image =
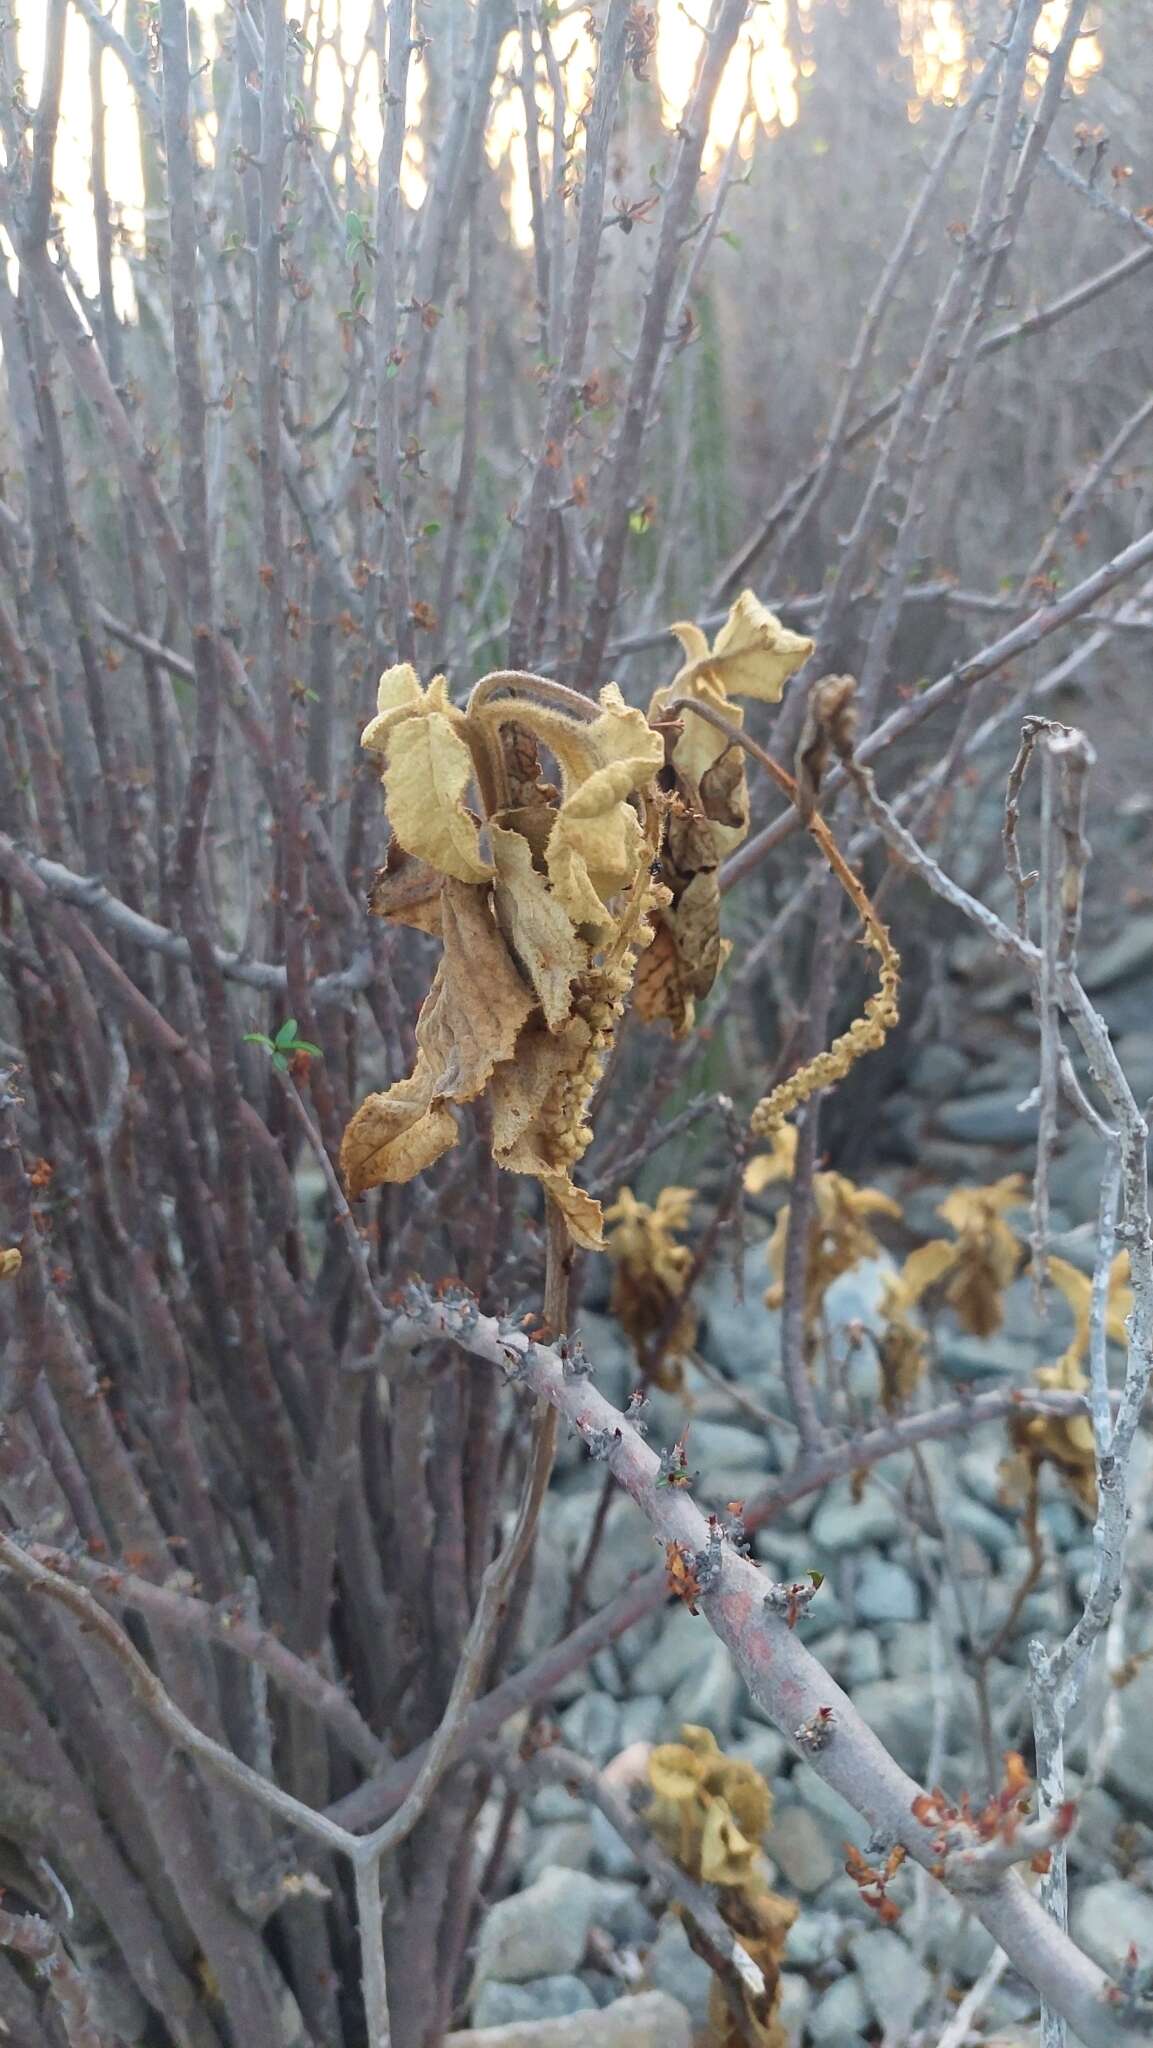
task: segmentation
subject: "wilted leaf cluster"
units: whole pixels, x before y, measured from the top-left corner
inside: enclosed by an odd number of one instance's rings
[[[806,1266],[805,1325],[810,1341],[815,1341],[824,1297],[836,1278],[882,1251],[867,1219],[878,1215],[900,1220],[900,1204],[879,1190],[857,1186],[851,1179],[834,1172],[817,1172],[813,1177],[813,1211]],[[774,1135],[772,1151],[752,1158],[745,1172],[745,1188],[754,1195],[776,1181],[791,1178],[795,1167],[797,1134],[794,1126],[781,1125]],[[767,1254],[774,1279],[765,1296],[768,1307],[781,1306],[790,1211],[787,1203],[778,1211]]]
[[[744,2028],[736,2021],[721,1983],[714,1981],[710,2004],[710,2035],[713,2048],[744,2048],[750,2036],[764,2048],[785,2048],[786,2037],[777,2013],[781,1962],[788,1933],[799,1908],[772,1892],[765,1875],[762,1845],[772,1814],[772,1794],[762,1775],[747,1761],[724,1757],[709,1729],[685,1724],[679,1742],[656,1746],[649,1761],[649,1780],[653,1795],[646,1816],[654,1834],[678,1865],[694,1879],[719,1888],[718,1906],[734,1935],[761,1970],[765,1986],[764,1996],[754,2001],[745,1991]]]
[[[664,1389],[677,1392],[682,1384],[684,1360],[691,1354],[697,1335],[698,1315],[686,1292],[692,1276],[693,1254],[688,1246],[677,1241],[675,1233],[688,1227],[694,1196],[692,1188],[663,1187],[654,1205],[639,1202],[627,1186],[620,1189],[615,1203],[605,1212],[605,1222],[613,1226],[606,1247],[615,1267],[610,1307],[633,1344],[642,1373]]]
[[[364,1100],[346,1131],[341,1164],[353,1196],[384,1182],[405,1182],[438,1160],[459,1138],[456,1109],[485,1095],[491,1115],[492,1154],[501,1167],[535,1176],[563,1213],[574,1240],[592,1248],[602,1244],[600,1208],[570,1178],[592,1135],[585,1117],[618,1019],[634,984],[637,1013],[687,1032],[695,999],[709,990],[725,953],[719,923],[719,865],[749,829],[744,752],[699,718],[666,715],[675,697],[700,700],[740,725],[729,692],[774,701],[812,648],[745,591],[711,647],[698,626],[674,626],[687,658],[672,685],[654,695],[648,719],[608,683],[596,703],[543,677],[501,671],[477,683],[464,710],[453,703],[440,675],[425,688],[407,662],[386,670],[362,745],[379,756],[392,838],[370,899],[376,914],[441,937],[444,953],[416,1026],[417,1055],[412,1074]]]
[[[745,756],[741,748],[690,709],[671,716],[669,707],[683,699],[696,700],[740,727],[744,711],[731,700],[742,696],[774,703],[812,651],[813,641],[789,630],[747,589],[734,603],[713,644],[695,623],[677,623],[671,629],[680,641],[686,660],[671,684],[656,690],[649,706],[650,722],[664,734],[666,757],[662,781],[671,801],[661,851],[661,876],[671,899],[655,914],[655,938],[638,969],[635,1006],[645,1020],[667,1019],[677,1037],[692,1029],[695,1000],[707,994],[729,949],[721,936],[719,872],[722,860],[740,844],[749,830],[749,801]]]
[[[452,704],[441,676],[424,689],[410,665],[387,670],[362,745],[379,755],[393,842],[372,901],[379,915],[440,935],[443,956],[416,1025],[417,1057],[412,1074],[363,1102],[346,1131],[341,1162],[352,1193],[415,1176],[458,1142],[457,1106],[488,1096],[494,1157],[500,1166],[536,1177],[560,1209],[576,1242],[595,1247],[602,1242],[600,1206],[572,1183],[571,1169],[592,1139],[585,1115],[663,890],[649,873],[659,842],[660,806],[654,778],[663,758],[663,741],[610,683],[596,704],[541,678],[497,674],[476,685],[465,711]],[[541,749],[555,762],[560,787],[544,777]]]
[[[1017,1455],[1003,1467],[1003,1482],[1008,1492],[1027,1491],[1041,1465],[1048,1463],[1063,1477],[1089,1515],[1095,1513],[1097,1501],[1095,1445],[1090,1416],[1081,1413],[1068,1416],[1017,1416],[1010,1423],[1010,1437]],[[1085,1392],[1090,1383],[1082,1366],[1089,1349],[1092,1281],[1066,1260],[1050,1256],[1047,1272],[1066,1299],[1074,1315],[1074,1334],[1063,1355],[1052,1365],[1038,1368],[1034,1376],[1038,1386],[1050,1390]],[[1127,1342],[1126,1320],[1134,1301],[1128,1281],[1129,1253],[1123,1250],[1113,1260],[1110,1269],[1105,1321],[1106,1337],[1121,1346]]]
[[[1003,1295],[1019,1270],[1025,1252],[1005,1217],[1007,1211],[1020,1207],[1025,1197],[1025,1179],[1015,1173],[985,1187],[955,1189],[936,1210],[954,1232],[953,1238],[931,1240],[911,1253],[903,1264],[900,1285],[905,1305],[916,1305],[930,1289],[943,1287],[944,1297],[965,1329],[977,1338],[988,1338],[1000,1328],[1003,1318]]]

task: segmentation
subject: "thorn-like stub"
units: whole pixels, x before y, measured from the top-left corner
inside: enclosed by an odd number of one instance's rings
[[[561,1360],[563,1377],[569,1382],[591,1377],[593,1368],[578,1332],[570,1335],[563,1335],[558,1339],[556,1349]]]
[[[794,1739],[803,1750],[810,1754],[818,1753],[826,1749],[833,1738],[836,1730],[836,1714],[832,1706],[819,1706],[815,1713],[794,1730]],[[871,1840],[868,1848],[870,1854],[879,1853]]]

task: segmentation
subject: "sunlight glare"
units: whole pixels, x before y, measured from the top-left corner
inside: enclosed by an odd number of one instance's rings
[[[721,79],[703,157],[705,172],[717,165],[741,123],[741,154],[749,155],[758,124],[767,132],[793,125],[798,116],[797,71],[786,37],[787,0],[760,0],[742,31]],[[682,117],[694,82],[703,36],[679,0],[659,0],[656,69],[665,126],[673,128]]]
[[[757,0],[722,77],[703,157],[704,171],[714,170],[736,134],[741,157],[749,157],[758,131],[772,134],[798,121],[800,82],[814,75],[812,57],[793,58],[787,31],[789,0]],[[370,183],[379,153],[382,129],[380,59],[368,42],[373,0],[317,0],[308,22],[316,56],[305,59],[306,76],[315,78],[314,118],[321,148],[332,153],[349,107],[354,178]],[[56,169],[61,218],[77,273],[90,291],[96,284],[95,234],[90,212],[91,134],[88,83],[88,37],[81,16],[70,10],[67,18],[66,69]],[[979,57],[955,0],[895,0],[902,51],[911,65],[914,90],[906,108],[912,122],[928,103],[953,102],[964,94]],[[114,261],[117,304],[129,314],[133,303],[130,266],[123,251],[142,251],[146,240],[139,130],[130,85],[118,60],[105,52],[101,69],[105,99],[107,172],[118,248]],[[486,140],[489,164],[506,168],[505,202],[514,243],[528,248],[532,232],[520,73],[520,32],[511,31],[502,43]],[[694,81],[703,36],[695,16],[707,13],[707,0],[690,9],[682,0],[657,0],[657,36],[652,73],[663,125],[671,131],[683,115]],[[598,49],[584,9],[565,9],[551,31],[564,89],[566,131],[561,144],[576,160],[577,178]],[[410,66],[406,112],[407,140],[400,187],[409,208],[419,208],[427,190],[422,129],[428,72],[419,56]],[[18,48],[31,105],[36,103],[43,60],[44,12],[31,4],[18,11]],[[542,171],[547,191],[552,175],[555,124],[552,88],[543,52],[538,50],[535,74]],[[1079,92],[1102,66],[1099,34],[1081,36],[1070,63],[1069,82]],[[1051,49],[1066,19],[1069,0],[1048,0],[1040,15],[1038,46]],[[193,0],[206,52],[218,49],[216,0]],[[196,147],[201,162],[212,163],[215,151],[215,114],[197,124]],[[123,32],[126,0],[114,0],[109,17]],[[333,158],[332,175],[342,183],[350,173],[342,153]],[[1034,90],[1044,76],[1044,57],[1033,62]]]
[[[909,120],[918,120],[923,103],[952,104],[962,97],[981,60],[978,44],[970,40],[954,0],[897,0],[901,52],[911,63],[916,98],[908,104]],[[1071,90],[1079,93],[1102,66],[1102,51],[1096,31],[1081,34],[1073,48],[1067,74]],[[1035,47],[1040,53],[1053,49],[1068,15],[1069,0],[1046,0],[1038,19]],[[1045,77],[1045,56],[1039,53],[1030,60],[1028,90],[1035,97]]]
[[[512,30],[503,40],[497,64],[497,90],[486,135],[486,150],[489,163],[495,169],[503,163],[507,168],[506,204],[513,238],[518,247],[527,248],[532,241],[532,215],[525,133],[525,113],[520,83],[522,56],[520,33]],[[565,111],[571,117],[585,109],[591,96],[598,50],[583,16],[575,22],[565,22],[553,38],[554,53],[564,85]],[[554,149],[554,97],[544,53],[538,49],[534,70],[542,176],[547,191],[552,173]],[[562,147],[583,148],[583,125],[577,120],[574,133],[562,137]]]
[[[88,290],[97,288],[96,238],[91,205],[92,136],[88,76],[88,35],[80,15],[70,10],[66,20],[65,73],[54,181],[60,196],[60,215],[75,268]],[[106,53],[100,71],[105,108],[105,157],[114,241],[127,241],[142,252],[145,234],[143,178],[133,92],[120,64]],[[44,55],[44,15],[39,9],[21,9],[17,21],[17,48],[30,104],[38,100]],[[116,305],[122,316],[132,317],[136,306],[130,270],[123,254],[113,250],[113,288]],[[111,16],[117,26],[123,28],[124,0],[117,0]]]

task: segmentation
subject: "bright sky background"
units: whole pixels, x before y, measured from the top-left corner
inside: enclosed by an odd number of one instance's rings
[[[705,158],[706,170],[718,161],[741,123],[740,150],[748,156],[758,131],[769,134],[798,120],[798,74],[781,35],[786,0],[757,0],[721,84]],[[86,283],[94,277],[94,242],[89,216],[89,147],[88,30],[77,12],[68,12],[66,78],[56,175],[72,257]],[[964,85],[967,43],[953,0],[896,0],[904,47],[911,60],[916,93],[923,99],[952,99]],[[297,0],[311,39],[321,44],[317,75],[317,115],[321,128],[334,132],[343,98],[342,66],[350,76],[363,55],[370,0]],[[131,90],[119,63],[107,53],[103,60],[109,187],[128,233],[140,237],[143,226],[141,173]],[[700,34],[680,0],[657,0],[658,30],[654,70],[666,124],[673,126],[683,110],[699,52]],[[529,240],[529,205],[520,94],[504,91],[494,107],[488,138],[489,161],[509,165],[508,205],[513,233],[522,245]],[[574,7],[554,30],[554,46],[563,70],[570,113],[585,103],[595,52],[582,9]],[[361,65],[355,108],[356,139],[371,164],[380,142],[378,61],[371,52]],[[29,102],[35,104],[43,53],[43,0],[17,0],[18,36]],[[421,65],[412,66],[408,113],[412,133],[402,182],[410,204],[419,205],[424,195],[420,117],[424,78]],[[1074,84],[1083,83],[1099,66],[1102,54],[1095,36],[1079,42],[1071,69]],[[1042,13],[1039,41],[1050,42],[1058,35],[1069,0],[1049,0]],[[542,62],[539,67],[542,152],[548,165],[552,98]],[[497,70],[519,67],[519,36],[508,36]],[[192,0],[209,35],[218,0]],[[125,0],[115,0],[111,17],[122,27]]]

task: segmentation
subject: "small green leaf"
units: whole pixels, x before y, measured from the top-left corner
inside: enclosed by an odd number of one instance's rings
[[[441,530],[441,522],[437,520],[432,520],[425,523],[422,530],[425,537],[432,537],[438,534]]]
[[[399,374],[400,364],[395,361],[390,361],[386,364],[385,373],[386,379],[393,379]]]
[[[735,251],[740,251],[742,246],[740,238],[733,230],[727,229],[720,232],[720,239]]]
[[[288,1068],[288,1060],[282,1052],[274,1050],[272,1054],[273,1063],[277,1070],[283,1072],[287,1072]]]
[[[322,1049],[307,1041],[297,1040],[293,1048],[295,1053],[304,1053],[313,1057],[322,1058],[323,1054]]]
[[[277,1048],[283,1048],[292,1045],[295,1040],[298,1028],[297,1021],[294,1017],[290,1017],[281,1024],[276,1033],[273,1041]]]
[[[256,1044],[271,1052],[273,1048],[273,1042],[266,1034],[258,1032],[244,1033],[244,1042]]]

